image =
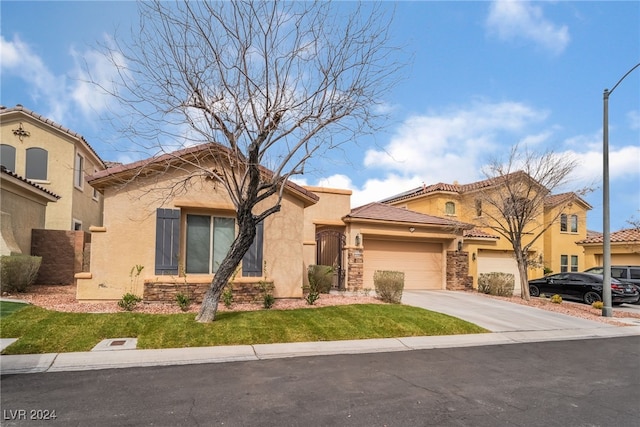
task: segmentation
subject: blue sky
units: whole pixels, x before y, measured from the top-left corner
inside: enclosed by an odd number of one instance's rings
[[[588,213],[588,229],[602,231],[602,90],[610,88],[640,60],[640,1],[540,2],[504,1],[452,2],[387,2],[389,9],[395,7],[395,18],[390,30],[395,42],[405,46],[412,59],[403,79],[385,101],[392,118],[385,132],[346,147],[343,159],[332,162],[320,158],[299,183],[353,189],[352,204],[356,206],[381,199],[426,184],[441,182],[467,183],[484,178],[480,170],[491,157],[504,155],[515,142],[537,150],[549,149],[580,162],[570,184],[576,188],[592,184],[596,190],[584,197],[594,208]],[[20,104],[83,135],[105,160],[128,162],[137,158],[111,145],[114,136],[102,119],[109,102],[82,81],[84,65],[105,79],[111,71],[94,47],[119,31],[124,35],[136,21],[136,5],[132,2],[1,2],[1,105],[10,106]],[[640,68],[629,75],[611,95],[609,105],[611,201],[611,231],[628,227],[628,219],[640,219]]]

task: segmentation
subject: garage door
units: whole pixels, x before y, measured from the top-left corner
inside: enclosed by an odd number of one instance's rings
[[[383,270],[402,271],[405,275],[405,289],[443,289],[442,271],[443,267],[442,254],[442,245],[438,243],[410,242],[379,240],[365,238],[363,242],[364,270],[364,287],[374,289],[373,277],[375,270]]]
[[[481,250],[478,254],[478,274],[495,272],[510,273],[514,275],[515,280],[514,295],[521,295],[520,280],[520,275],[517,267],[517,263],[511,251],[502,251],[498,252]]]

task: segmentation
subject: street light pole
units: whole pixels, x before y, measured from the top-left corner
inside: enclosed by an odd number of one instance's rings
[[[609,156],[608,101],[610,95],[622,81],[634,70],[640,66],[640,62],[633,67],[615,84],[611,90],[604,89],[603,98],[603,300],[602,317],[612,317],[613,313],[611,294],[611,257],[610,234],[610,217],[609,176]]]

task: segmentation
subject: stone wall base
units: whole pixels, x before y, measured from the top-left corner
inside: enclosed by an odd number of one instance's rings
[[[210,286],[211,282],[191,282],[187,279],[182,278],[160,281],[144,282],[143,301],[149,303],[175,303],[177,294],[182,293],[188,297],[192,303],[201,303],[207,290]],[[261,302],[262,293],[261,288],[261,280],[249,281],[244,280],[241,282],[233,282],[232,287],[233,303],[248,303]],[[267,284],[273,285],[273,281],[266,281]]]

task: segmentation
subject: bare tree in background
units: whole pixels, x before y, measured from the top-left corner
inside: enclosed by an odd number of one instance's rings
[[[394,59],[398,50],[389,45],[388,30],[391,18],[384,5],[364,3],[242,1],[220,2],[175,2],[140,2],[140,28],[131,44],[118,43],[108,48],[107,56],[119,70],[119,77],[112,88],[104,88],[119,100],[121,128],[133,141],[158,155],[199,143],[215,143],[224,146],[224,150],[216,149],[208,159],[217,163],[213,168],[190,160],[190,178],[203,175],[211,180],[211,190],[216,184],[225,188],[236,209],[238,233],[207,291],[197,321],[204,322],[214,321],[220,294],[256,236],[256,224],[279,211],[285,185],[290,177],[304,173],[307,161],[365,134],[377,131],[383,97],[397,80],[401,64]]]
[[[544,218],[545,201],[550,194],[569,183],[570,175],[577,165],[575,160],[565,158],[551,151],[538,154],[516,144],[511,150],[506,160],[495,159],[483,171],[488,180],[489,185],[479,190],[477,199],[482,205],[482,226],[493,230],[510,242],[513,248],[520,276],[521,297],[526,300],[530,299],[528,282],[529,250],[548,228],[557,223],[564,209],[575,201],[576,197],[584,195],[590,189],[584,188],[563,194],[555,201],[553,217]]]

